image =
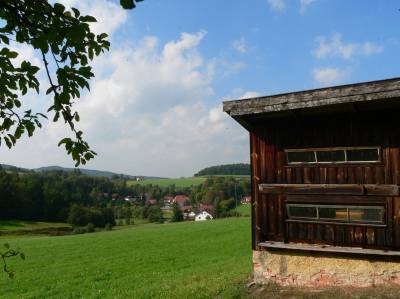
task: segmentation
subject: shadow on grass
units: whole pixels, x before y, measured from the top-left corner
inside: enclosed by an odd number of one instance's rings
[[[15,228],[22,227],[26,226],[21,221],[15,220],[0,220],[0,228],[1,230],[3,226],[4,227],[7,229],[10,229]]]

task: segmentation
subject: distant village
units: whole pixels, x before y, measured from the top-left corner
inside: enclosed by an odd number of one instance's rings
[[[125,201],[133,204],[142,202],[144,201],[146,206],[156,206],[161,205],[161,210],[168,212],[172,210],[173,205],[176,204],[179,208],[183,215],[183,219],[189,221],[202,221],[211,220],[215,218],[216,214],[216,210],[215,205],[202,203],[198,204],[193,203],[187,195],[179,194],[181,195],[169,196],[170,195],[164,196],[159,202],[157,199],[149,197],[149,194],[144,194],[145,198],[141,197],[134,197],[128,196],[124,197]],[[243,196],[240,201],[241,204],[249,204],[251,201],[251,196]],[[118,200],[118,194],[112,194],[112,200]]]

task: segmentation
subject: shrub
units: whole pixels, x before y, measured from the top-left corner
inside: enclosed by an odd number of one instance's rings
[[[173,207],[171,221],[172,222],[178,222],[183,221],[183,214],[181,210],[180,211],[179,206],[176,202],[175,204],[174,202]]]
[[[112,229],[112,225],[109,223],[106,224],[104,229],[107,231],[111,231]]]
[[[155,222],[162,223],[164,222],[163,215],[162,211],[159,206],[150,206],[148,209],[148,220],[151,222]]]
[[[72,232],[74,234],[83,234],[87,232],[87,228],[85,227],[75,227]]]
[[[110,223],[111,225],[115,225],[115,220],[113,210],[109,208],[85,207],[77,205],[73,205],[70,209],[69,215],[67,220],[71,225],[76,226],[85,226],[91,223],[95,227],[105,227],[106,223]]]
[[[88,223],[86,227],[87,232],[90,233],[94,232],[95,230],[94,224],[92,223]]]

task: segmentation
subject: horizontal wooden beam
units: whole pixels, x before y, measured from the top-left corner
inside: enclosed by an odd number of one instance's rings
[[[373,255],[378,256],[396,256],[400,257],[400,251],[386,250],[371,249],[367,249],[356,247],[345,247],[326,245],[311,244],[295,243],[271,242],[262,242],[258,244],[261,248],[272,249],[277,249],[292,250],[314,252],[325,252],[351,254]]]
[[[400,97],[400,78],[376,81],[348,85],[296,92],[240,100],[226,101],[223,104],[223,110],[232,116],[251,115],[261,113],[267,113],[302,109],[341,104],[373,101],[390,99]]]
[[[365,195],[398,196],[399,194],[399,185],[366,184],[259,184],[259,191],[263,193],[270,194],[310,194],[333,195]]]

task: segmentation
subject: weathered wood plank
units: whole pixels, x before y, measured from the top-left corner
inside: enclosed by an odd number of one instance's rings
[[[362,185],[354,184],[259,184],[259,190],[264,193],[276,194],[280,194],[284,193],[289,194],[331,194],[354,195],[364,195],[364,189]]]
[[[308,108],[348,103],[362,102],[400,97],[400,79],[396,79],[386,80],[328,88],[289,93],[241,100],[225,101],[223,104],[223,110],[233,116],[247,115],[252,114],[274,112]]]
[[[389,185],[367,184],[259,184],[259,191],[268,194],[314,194],[335,195],[339,194],[344,195],[380,195],[395,196],[399,195],[399,185]]]
[[[313,244],[295,243],[271,242],[261,242],[258,246],[268,249],[278,249],[297,250],[301,251],[324,252],[340,253],[351,254],[372,255],[381,256],[396,256],[400,257],[400,251],[385,250],[373,249],[368,249],[356,247],[347,247],[324,245]]]

